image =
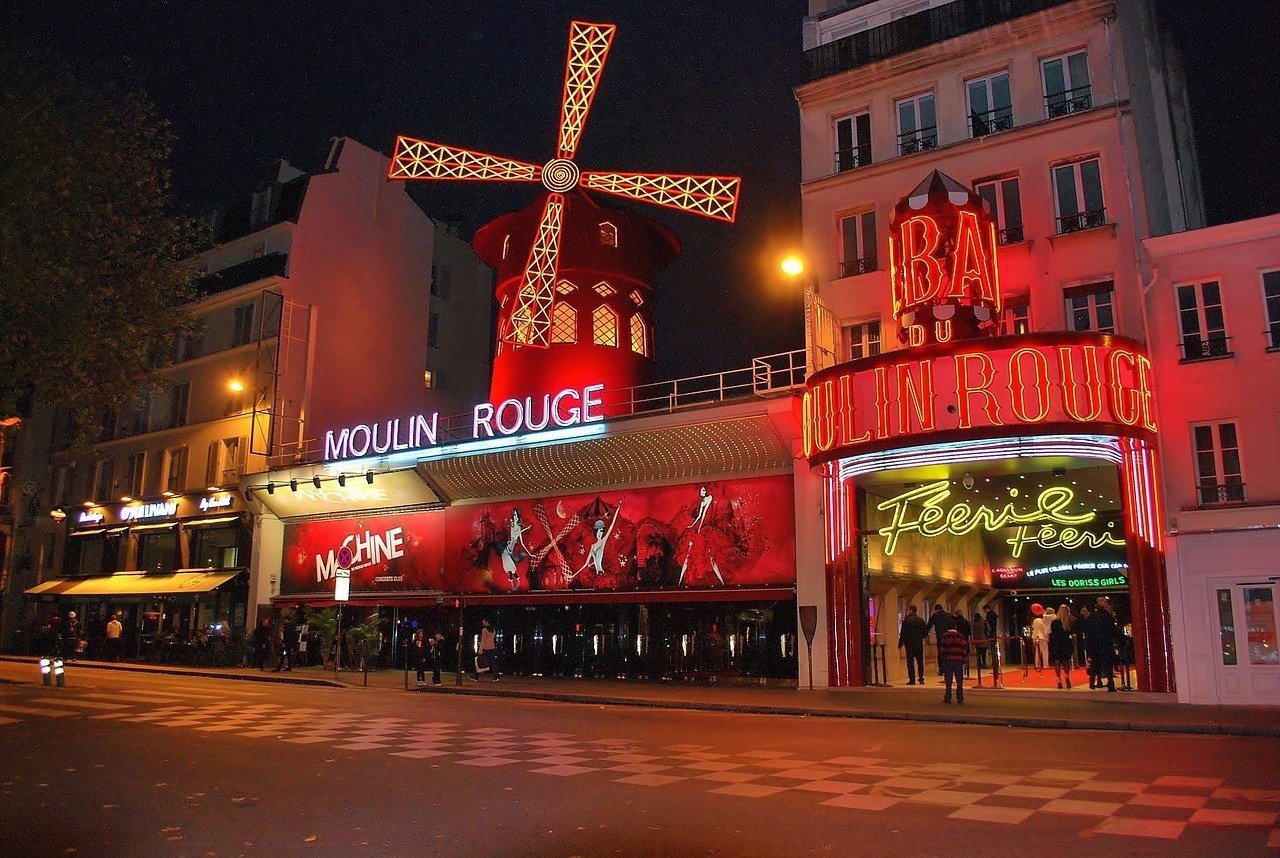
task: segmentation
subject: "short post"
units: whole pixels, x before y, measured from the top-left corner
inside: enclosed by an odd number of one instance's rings
[[[461,686],[463,677],[463,662],[462,645],[464,633],[464,622],[465,600],[460,591],[460,596],[455,605],[459,611],[457,649],[457,671],[455,681],[456,686]]]
[[[47,687],[51,685],[52,679],[52,660],[47,657],[42,657],[39,662],[42,680],[42,684]]]
[[[53,662],[53,670],[55,677],[55,683],[57,687],[65,687],[65,673],[64,662],[62,658],[55,658]]]
[[[817,617],[817,607],[813,605],[801,605],[798,609],[800,624],[806,641],[807,649],[808,683],[809,691],[814,689],[813,677],[812,648],[814,638],[816,633]]]
[[[409,639],[405,639],[402,644],[404,651],[404,690],[409,691],[409,643],[410,643]]]

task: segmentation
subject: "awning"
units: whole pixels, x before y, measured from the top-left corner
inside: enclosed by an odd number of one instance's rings
[[[195,527],[215,526],[228,524],[228,523],[240,521],[241,515],[229,515],[211,518],[187,520],[183,522],[184,527],[188,529]]]
[[[49,580],[23,592],[28,595],[87,597],[110,596],[155,596],[206,593],[234,578],[240,571],[221,571],[212,572],[181,572],[161,574],[122,573],[111,575],[86,578],[68,578]]]

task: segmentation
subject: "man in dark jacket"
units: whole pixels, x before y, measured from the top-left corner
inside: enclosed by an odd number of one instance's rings
[[[919,615],[914,605],[909,605],[907,614],[900,626],[898,647],[905,650],[909,680],[908,685],[917,685],[917,677],[920,684],[924,684],[923,653],[924,640],[927,634],[927,625]]]
[[[935,641],[939,647],[938,656],[938,670],[940,676],[943,672],[940,647],[942,635],[949,629],[954,628],[955,624],[953,616],[944,609],[941,603],[937,603],[929,620],[926,627],[926,636],[930,630],[935,632]]]
[[[291,671],[292,667],[294,648],[297,643],[297,627],[292,614],[287,614],[284,623],[280,652],[280,659],[274,671]]]
[[[1092,641],[1089,645],[1089,656],[1095,667],[1097,688],[1101,688],[1105,678],[1108,692],[1115,692],[1114,669],[1114,650],[1116,641],[1117,627],[1113,606],[1106,597],[1100,596],[1097,600],[1098,609],[1089,617],[1088,638]]]
[[[997,613],[989,603],[984,609],[984,633],[988,642],[987,646],[991,660],[992,670],[996,670],[998,666],[998,640],[999,622]]]

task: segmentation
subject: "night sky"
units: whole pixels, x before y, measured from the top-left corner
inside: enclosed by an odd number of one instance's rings
[[[120,2],[107,4],[28,2],[9,8],[9,25],[42,48],[60,51],[86,75],[145,88],[175,130],[174,193],[179,207],[198,214],[247,194],[276,158],[287,157],[304,167],[318,167],[331,136],[346,135],[389,154],[397,132],[543,164],[554,152],[568,25],[575,18],[619,25],[576,162],[585,169],[736,174],[744,179],[737,223],[730,225],[637,203],[634,208],[671,227],[684,242],[684,255],[658,278],[657,342],[660,379],[746,366],[751,358],[802,346],[799,295],[777,270],[777,259],[799,239],[798,113],[792,89],[800,80],[800,22],[807,9],[804,0],[658,3],[339,3]],[[1280,31],[1280,5],[1271,0],[1213,3],[1208,0],[1162,0],[1186,64],[1210,219],[1221,222],[1280,211],[1280,175],[1273,157],[1280,134],[1280,84],[1274,72],[1274,34]],[[541,186],[517,184],[415,182],[413,192],[432,216],[461,218],[465,231],[530,201]]]

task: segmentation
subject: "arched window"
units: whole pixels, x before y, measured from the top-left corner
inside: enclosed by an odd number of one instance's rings
[[[592,314],[593,342],[598,345],[618,347],[618,318],[615,312],[607,306],[601,304]]]
[[[554,344],[566,343],[571,344],[577,342],[577,313],[571,306],[563,302],[557,302],[553,308],[550,341]]]
[[[608,222],[603,222],[599,224],[599,243],[603,246],[618,247],[618,242],[617,230],[616,226]]]
[[[644,321],[640,315],[636,314],[631,317],[630,324],[630,333],[631,347],[632,351],[643,356],[648,356],[647,346],[646,327]]]

